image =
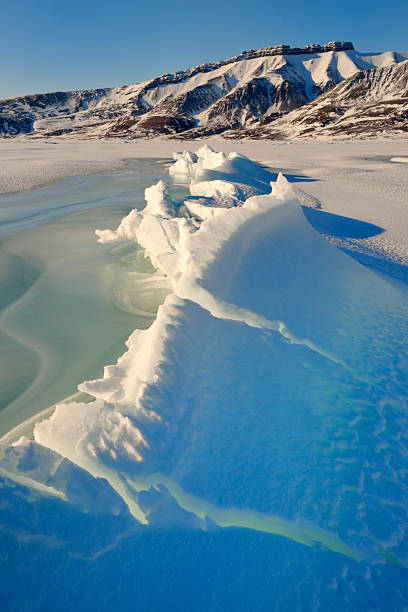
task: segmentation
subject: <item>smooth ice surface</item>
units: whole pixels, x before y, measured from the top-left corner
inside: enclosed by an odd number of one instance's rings
[[[1,464],[6,500],[18,492],[7,537],[27,538],[30,558],[47,546],[45,564],[62,563],[64,581],[72,576],[87,593],[78,607],[127,607],[132,602],[142,610],[177,609],[187,610],[310,609],[401,610],[407,601],[407,428],[408,310],[406,295],[398,286],[367,269],[321,238],[306,220],[290,184],[240,156],[225,156],[204,147],[193,155],[181,154],[176,157],[177,172],[202,185],[180,206],[160,183],[146,191],[147,208],[130,212],[114,230],[97,230],[101,243],[137,240],[167,276],[171,289],[149,330],[134,330],[118,363],[105,368],[103,378],[79,385],[95,401],[63,403],[36,424],[33,442],[24,437],[7,449]],[[22,523],[29,501],[36,507],[35,524]],[[196,205],[218,211],[217,215],[194,214]],[[56,523],[53,516],[62,516],[64,530]],[[78,578],[80,568],[86,568],[91,574]],[[30,541],[33,528],[42,538]],[[234,203],[224,200],[239,193]],[[51,602],[36,596],[35,603]]]
[[[103,247],[97,244],[94,233],[95,225],[116,223],[133,205],[144,206],[144,188],[153,178],[163,176],[163,168],[154,160],[139,163],[138,171],[133,170],[69,179],[40,190],[0,198],[1,235],[0,252],[1,287],[0,292],[0,409],[0,436],[45,407],[74,393],[82,378],[101,375],[105,363],[116,359],[123,351],[126,339],[135,327],[147,328],[154,318],[157,308],[170,288],[162,274],[156,272],[138,245],[133,242]]]

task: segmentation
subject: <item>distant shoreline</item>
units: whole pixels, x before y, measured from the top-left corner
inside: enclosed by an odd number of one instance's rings
[[[32,140],[24,138],[0,140],[0,196],[43,187],[53,182],[74,176],[117,170],[123,168],[124,160],[131,158],[170,158],[175,150],[195,150],[204,144],[202,140],[182,141],[161,139],[125,142],[121,141],[82,140]],[[370,151],[388,154],[390,158],[408,155],[408,139],[392,139],[342,142],[318,141],[283,142],[242,140],[229,141],[214,137],[207,140],[219,150],[226,152],[237,151],[263,164],[285,168],[284,160],[288,160],[287,168],[297,167],[306,172],[311,163],[309,159],[310,153],[318,153],[319,149],[326,151],[329,146],[332,153],[334,147],[343,153],[348,149],[354,154],[361,155]]]

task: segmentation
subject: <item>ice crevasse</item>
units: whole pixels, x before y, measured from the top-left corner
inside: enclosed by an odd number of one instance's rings
[[[95,398],[89,403],[59,404],[51,415],[35,425],[34,441],[19,440],[9,453],[45,447],[96,477],[102,477],[120,495],[137,521],[148,528],[165,519],[156,498],[171,499],[179,509],[179,524],[245,528],[274,533],[309,546],[316,543],[355,560],[374,561],[385,554],[402,564],[408,562],[404,522],[407,487],[404,464],[408,445],[407,408],[408,310],[403,292],[386,279],[365,268],[319,236],[306,221],[289,183],[281,174],[271,183],[271,174],[242,155],[217,153],[205,145],[196,153],[177,154],[170,172],[189,176],[191,196],[181,203],[172,202],[162,181],[146,190],[146,209],[129,213],[115,230],[96,230],[100,241],[136,240],[171,282],[172,289],[148,331],[135,330],[127,342],[127,350],[116,365],[106,366],[103,379],[81,383],[80,389]]]

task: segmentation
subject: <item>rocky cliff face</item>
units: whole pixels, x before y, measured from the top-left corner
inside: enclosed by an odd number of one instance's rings
[[[383,135],[408,136],[408,61],[386,67],[358,72],[319,97],[314,101],[288,114],[266,127],[259,125],[233,133],[229,131],[225,136],[232,137],[245,137],[284,139],[289,138],[367,138]]]
[[[72,116],[95,106],[106,94],[108,90],[100,89],[95,90],[91,90],[68,92],[59,92],[25,96],[9,100],[0,101],[0,134],[5,135],[14,135],[24,133],[29,133],[35,131],[34,124],[36,120],[47,118],[59,118],[63,120],[64,117]]]
[[[26,133],[32,137],[142,138],[164,135],[191,138],[225,132],[225,136],[276,137],[287,137],[290,131],[299,136],[314,135],[318,116],[332,117],[336,111],[330,109],[330,92],[347,82],[354,74],[365,75],[379,70],[387,71],[407,59],[408,54],[387,53],[370,55],[356,52],[351,43],[329,43],[323,47],[315,44],[302,49],[292,49],[283,45],[248,51],[227,60],[198,66],[189,70],[161,76],[139,84],[103,89],[33,95],[0,102],[0,134],[4,138]],[[359,88],[367,92],[375,86],[375,76],[359,76]],[[381,94],[383,100],[388,99],[389,91],[385,87]],[[354,93],[349,92],[349,101],[358,91],[356,84]],[[402,82],[391,87],[394,91]],[[318,106],[322,101],[326,108]]]

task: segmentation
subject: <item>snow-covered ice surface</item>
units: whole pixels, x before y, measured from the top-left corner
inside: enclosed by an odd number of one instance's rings
[[[132,332],[126,353],[99,380],[84,382],[79,389],[94,398],[93,402],[64,402],[34,422],[34,441],[20,436],[22,428],[10,436],[0,466],[2,481],[1,522],[6,525],[4,544],[9,562],[3,574],[23,582],[20,596],[3,586],[2,597],[16,608],[43,609],[58,600],[57,609],[68,609],[74,600],[76,609],[199,610],[302,610],[307,609],[402,610],[408,598],[407,564],[408,434],[407,412],[408,308],[404,287],[362,265],[323,239],[308,223],[297,198],[310,207],[304,210],[314,227],[336,229],[342,249],[350,231],[322,209],[325,204],[317,182],[291,183],[236,153],[220,154],[205,146],[198,151],[177,155],[170,171],[191,180],[191,196],[180,203],[171,200],[162,181],[146,190],[147,207],[126,216],[117,228],[97,230],[100,243],[134,238],[167,276],[172,288],[150,329]],[[350,208],[350,184],[329,167],[334,158],[326,159],[326,172]],[[380,235],[374,220],[350,225],[359,249],[363,227],[368,235]],[[377,163],[401,173],[389,156]],[[357,180],[364,186],[364,160],[360,159]],[[383,214],[393,238],[392,210]],[[396,208],[396,199],[388,193],[382,201]],[[362,202],[361,216],[369,209],[369,192]],[[378,215],[374,196],[371,215]],[[37,584],[46,581],[47,588],[39,591]]]
[[[390,161],[392,162],[403,163],[408,163],[408,157],[392,157]]]

